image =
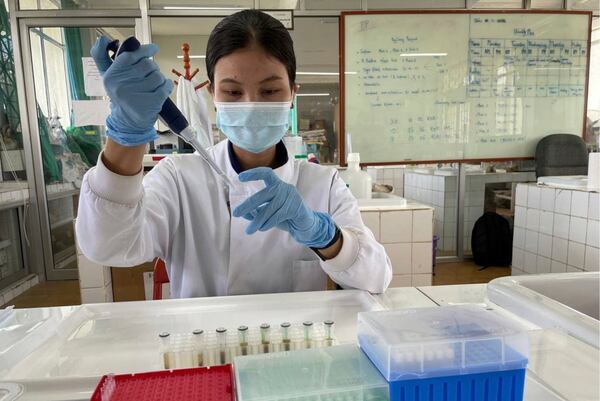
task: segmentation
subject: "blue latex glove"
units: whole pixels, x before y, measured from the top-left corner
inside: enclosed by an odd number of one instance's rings
[[[232,212],[235,217],[243,217],[251,222],[246,229],[246,234],[252,234],[258,231],[266,231],[274,227],[289,232],[294,239],[305,246],[315,248],[323,248],[333,240],[336,228],[332,218],[326,213],[316,212],[306,207],[300,195],[294,186],[285,182],[278,178],[271,168],[261,167],[242,172],[239,176],[240,181],[244,182],[262,180],[266,183],[266,188],[249,197]]]
[[[110,106],[111,112],[106,121],[107,131],[107,136],[123,146],[135,146],[147,143],[158,138],[154,125],[164,102],[170,94],[173,88],[172,81],[166,79],[155,62],[149,59],[157,53],[158,48],[155,44],[142,45],[137,51],[120,54],[113,62],[109,57],[106,49],[109,43],[108,37],[100,36],[90,51],[102,76],[105,89],[111,101]]]

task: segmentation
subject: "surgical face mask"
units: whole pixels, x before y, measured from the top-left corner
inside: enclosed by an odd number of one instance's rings
[[[284,102],[215,102],[217,111],[216,122],[217,126],[234,145],[253,153],[259,153],[277,144],[283,137],[290,127],[288,118],[291,101]]]

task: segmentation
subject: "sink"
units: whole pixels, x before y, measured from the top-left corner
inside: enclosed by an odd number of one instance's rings
[[[531,322],[543,328],[558,328],[596,348],[600,348],[600,272],[583,272],[581,273],[567,273],[505,277],[494,280],[487,285],[487,296],[490,301]]]

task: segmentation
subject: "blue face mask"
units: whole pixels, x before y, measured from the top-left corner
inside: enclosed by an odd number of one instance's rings
[[[291,104],[291,100],[286,102],[215,102],[217,111],[216,122],[217,127],[221,130],[234,145],[253,153],[260,153],[278,143],[288,131],[289,125],[288,117]]]

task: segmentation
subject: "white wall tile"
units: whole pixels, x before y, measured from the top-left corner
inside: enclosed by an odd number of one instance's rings
[[[568,249],[568,240],[555,237],[553,237],[552,259],[563,263],[567,263]]]
[[[525,250],[526,250],[535,254],[537,254],[538,249],[539,233],[535,231],[530,230],[526,230],[525,246]]]
[[[589,201],[589,193],[581,191],[572,191],[571,211],[571,215],[581,217],[587,218],[588,213]]]
[[[557,189],[556,193],[555,212],[562,214],[570,214],[571,208],[571,190],[565,190]]]
[[[448,237],[456,234],[456,226],[453,224],[444,224],[444,226],[443,235]]]
[[[457,219],[456,214],[456,208],[450,207],[446,207],[445,205],[444,212],[444,219],[445,223],[456,223]]]
[[[586,243],[587,221],[585,218],[575,217],[571,217],[570,221],[569,236],[569,240],[577,242],[584,244]]]
[[[468,220],[475,221],[480,217],[483,215],[483,207],[481,206],[472,206],[467,208],[468,210]]]
[[[528,188],[527,204],[528,208],[540,209],[541,188],[534,185],[529,185]]]
[[[522,268],[524,265],[524,250],[513,247],[512,254],[512,261],[511,265],[514,267],[518,268]]]
[[[600,271],[600,248],[586,246],[585,257],[584,267],[586,271]]]
[[[541,188],[541,198],[540,205],[542,210],[549,211],[554,211],[555,199],[555,189],[551,188]]]
[[[380,212],[361,212],[361,216],[364,224],[372,231],[377,241],[380,241]]]
[[[585,245],[575,242],[569,241],[568,250],[567,265],[576,267],[582,270],[584,266],[585,254]]]
[[[540,233],[539,235],[538,250],[538,255],[542,255],[542,256],[550,258],[552,253],[552,244],[553,238],[552,236]]]
[[[535,231],[539,231],[540,217],[540,210],[538,209],[527,209],[527,217],[526,228],[529,230]]]
[[[536,273],[539,274],[543,274],[552,272],[551,271],[551,259],[538,255],[537,258],[537,269]]]
[[[385,244],[383,245],[390,260],[392,264],[393,274],[412,274],[412,259],[411,255],[412,249],[412,245],[409,243],[398,243],[396,244]]]
[[[102,303],[106,302],[106,296],[105,292],[103,288],[81,288],[81,298],[82,304],[91,303]]]
[[[394,211],[392,212],[385,212],[381,214],[380,227],[381,232],[380,241],[383,243],[390,243],[411,242],[412,236],[412,211]]]
[[[411,275],[394,275],[392,278],[391,282],[389,287],[393,288],[394,287],[411,287],[412,285]]]
[[[78,267],[80,286],[82,288],[98,288],[104,286],[104,279],[103,266],[93,262],[83,255],[78,255]]]
[[[588,218],[596,220],[600,220],[600,194],[598,193],[590,193],[589,196],[588,214]]]
[[[594,220],[587,220],[587,225],[586,244],[596,247],[600,247],[600,221]]]
[[[551,273],[562,273],[566,272],[566,264],[553,260],[551,262]]]
[[[529,274],[535,274],[537,270],[537,256],[535,253],[527,252],[526,250],[525,255],[525,262],[523,268],[524,271]]]
[[[527,209],[524,207],[520,206],[516,206],[515,211],[514,225],[518,227],[522,227],[524,228],[526,227],[527,215]]]
[[[553,236],[561,238],[568,239],[569,235],[569,228],[570,216],[559,214],[554,214],[554,223]]]
[[[432,243],[431,242],[427,243],[412,243],[412,274],[421,273],[428,273],[428,274],[432,272]]]
[[[452,251],[456,249],[456,237],[452,237],[444,237],[443,241],[444,247],[445,248],[439,248],[448,251]]]
[[[432,240],[433,216],[433,210],[413,210],[412,233],[412,242],[426,242]]]
[[[416,274],[412,276],[412,286],[414,287],[418,287],[431,286],[432,284],[432,275],[430,274]]]
[[[540,232],[545,234],[552,235],[553,231],[554,213],[550,211],[542,211],[540,214],[540,221],[539,230]]]

